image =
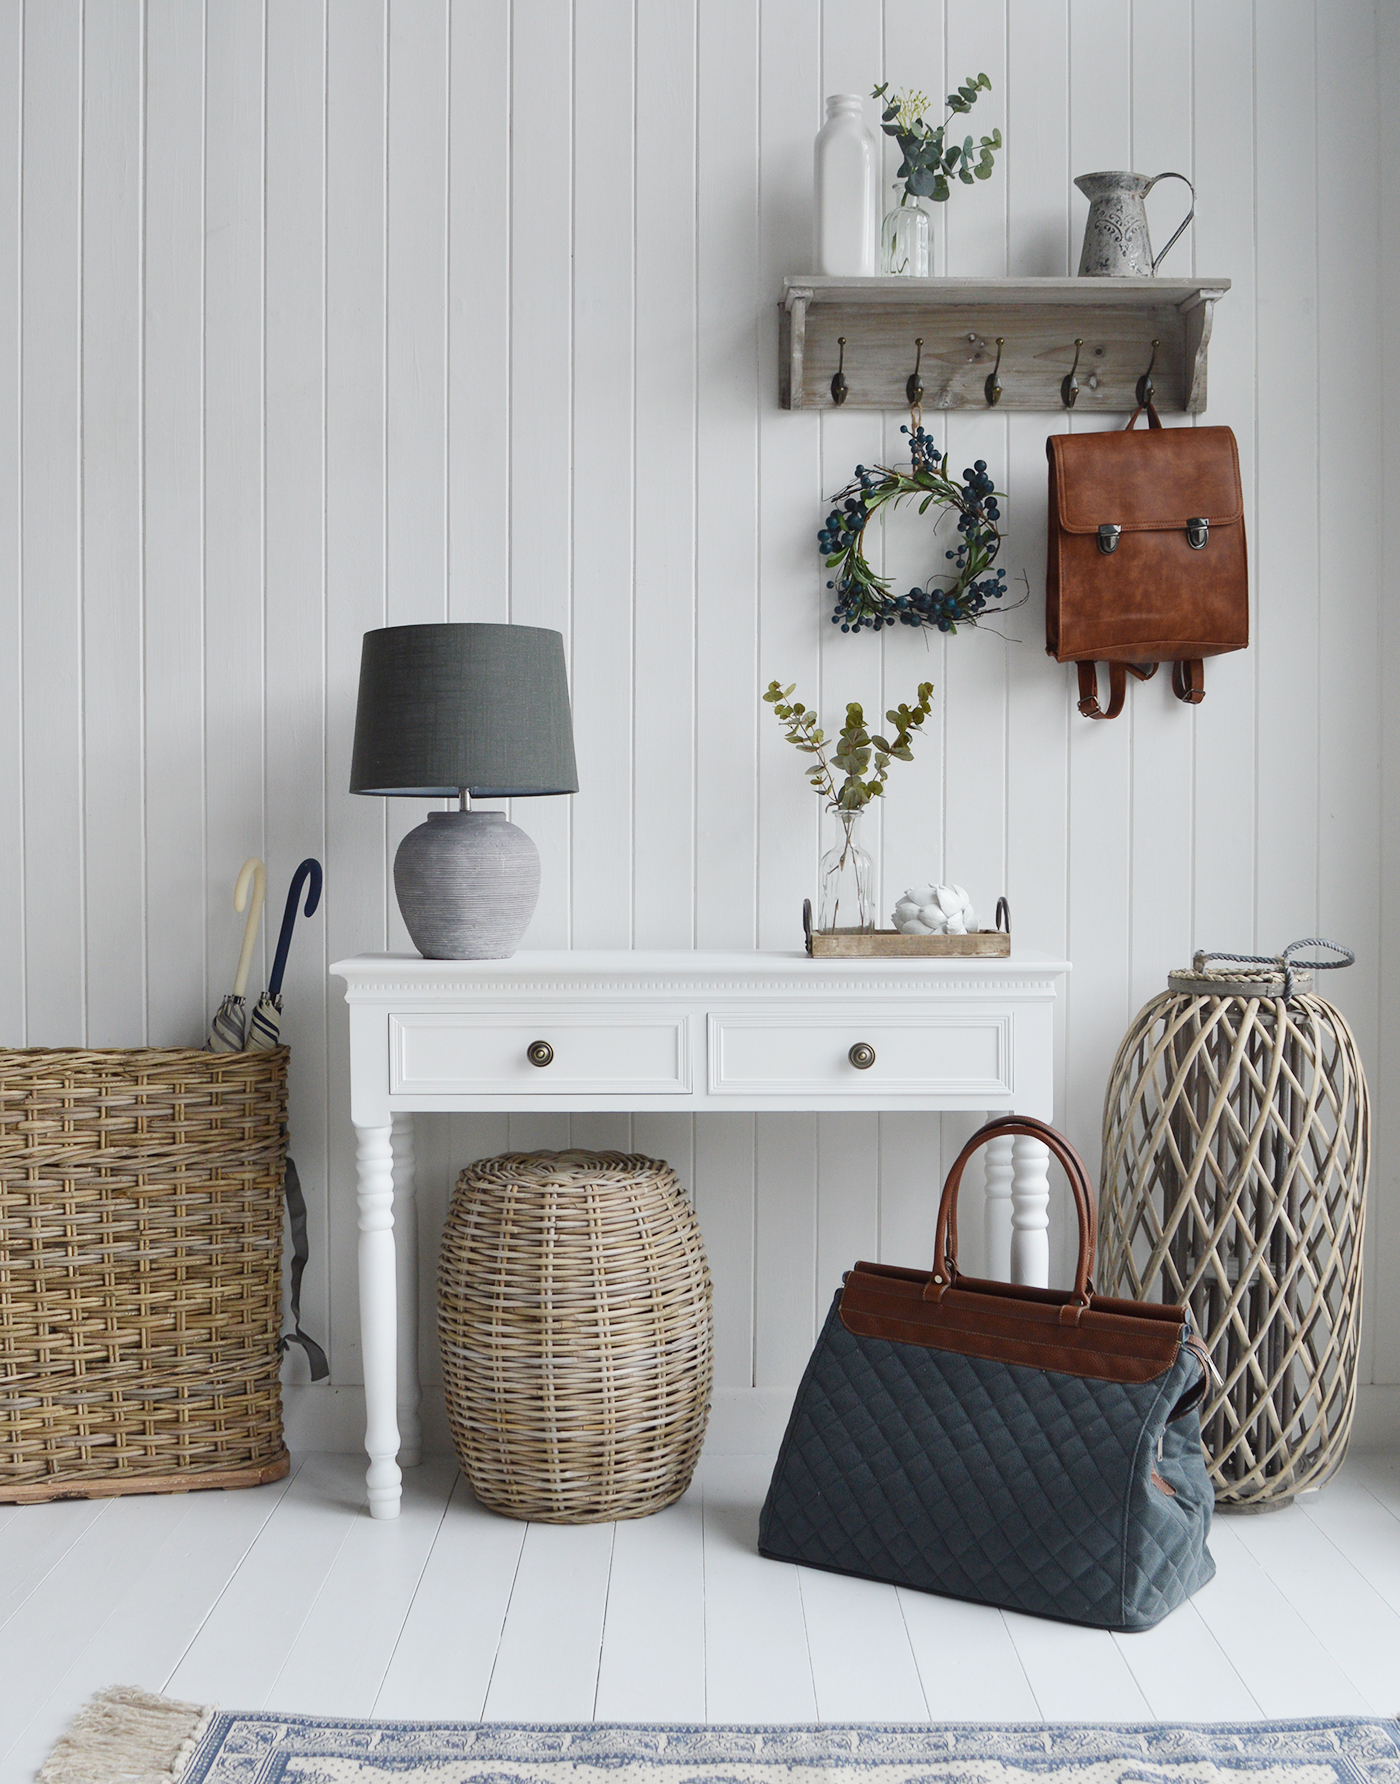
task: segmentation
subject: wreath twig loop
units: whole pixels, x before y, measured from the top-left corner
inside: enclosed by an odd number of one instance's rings
[[[857,465],[855,480],[838,494],[817,539],[826,567],[838,573],[826,585],[836,593],[832,622],[848,633],[900,624],[955,633],[959,625],[975,626],[990,602],[1006,594],[1006,570],[992,568],[1001,546],[999,495],[982,459],[976,460],[959,481],[948,474],[946,456],[940,453],[916,414],[901,431],[910,437],[911,465],[905,470]],[[958,512],[958,542],[943,554],[953,567],[896,596],[889,580],[876,574],[867,562],[864,547],[866,529],[881,509],[918,496],[921,515],[933,504]]]

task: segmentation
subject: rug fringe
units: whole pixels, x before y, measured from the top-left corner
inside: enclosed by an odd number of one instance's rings
[[[78,1714],[56,1744],[37,1776],[37,1784],[174,1784],[194,1752],[214,1708],[175,1701],[129,1686],[115,1686],[97,1694]]]

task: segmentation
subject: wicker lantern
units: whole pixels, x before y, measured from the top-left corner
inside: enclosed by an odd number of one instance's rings
[[[1293,953],[1313,943],[1296,943],[1274,962],[1197,954],[1192,970],[1169,975],[1169,990],[1143,1007],[1118,1050],[1106,1096],[1100,1198],[1100,1287],[1105,1294],[1189,1304],[1217,1371],[1202,1408],[1203,1437],[1219,1506],[1245,1510],[1271,1509],[1328,1480],[1344,1459],[1354,1411],[1360,1323],[1361,1259],[1370,1126],[1368,1094],[1356,1040],[1341,1013],[1318,995]],[[1309,967],[1349,965],[1345,960],[1306,962]]]
[[[686,1491],[699,1458],[709,1411],[712,1366],[711,1283],[698,1222],[674,1172],[666,1163],[623,1153],[571,1151],[504,1155],[479,1161],[461,1173],[449,1210],[439,1259],[439,1330],[449,1425],[463,1470],[481,1503],[515,1518],[579,1524],[642,1516],[671,1504]]]

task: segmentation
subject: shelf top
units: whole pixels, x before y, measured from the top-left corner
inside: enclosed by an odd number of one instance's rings
[[[903,276],[849,277],[791,273],[784,278],[784,307],[790,309],[796,294],[802,294],[810,304],[868,304],[872,306],[1003,304],[1010,303],[1140,307],[1153,304],[1171,304],[1180,308],[1218,297],[1231,288],[1228,278],[1173,279],[1132,277],[918,278]]]

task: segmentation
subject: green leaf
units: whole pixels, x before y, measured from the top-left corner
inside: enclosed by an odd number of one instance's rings
[[[974,173],[965,166],[960,172],[959,177],[962,182],[970,185],[974,183]],[[978,169],[978,177],[987,177]]]

